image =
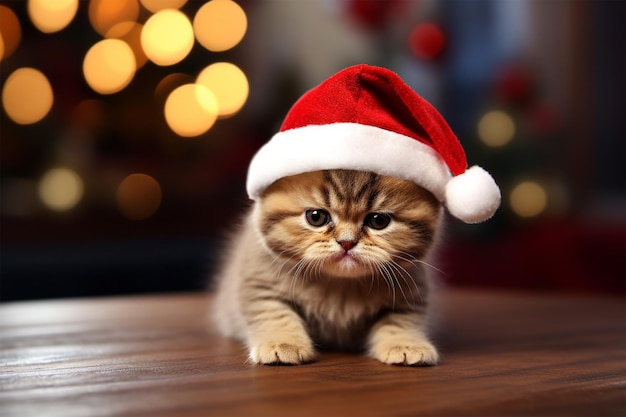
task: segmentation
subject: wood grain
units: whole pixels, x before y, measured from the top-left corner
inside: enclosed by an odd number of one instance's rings
[[[8,303],[0,306],[0,416],[9,416],[225,416],[499,416],[503,415],[624,416],[626,412],[626,378],[625,305],[623,297],[590,297],[448,290],[441,292],[441,319],[434,337],[444,358],[441,366],[422,368],[390,367],[356,354],[324,353],[312,364],[296,367],[253,366],[246,363],[246,353],[240,344],[219,337],[206,316],[211,295],[195,294]]]

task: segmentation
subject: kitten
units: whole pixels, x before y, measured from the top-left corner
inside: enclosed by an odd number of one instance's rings
[[[367,172],[344,170],[325,170],[282,178],[266,189],[251,209],[234,241],[222,274],[218,278],[215,317],[222,334],[242,340],[248,345],[250,362],[265,364],[302,364],[314,360],[317,349],[366,350],[369,355],[383,363],[405,365],[436,365],[439,353],[426,336],[427,313],[431,282],[427,257],[434,247],[442,216],[442,205],[431,193],[409,181]]]

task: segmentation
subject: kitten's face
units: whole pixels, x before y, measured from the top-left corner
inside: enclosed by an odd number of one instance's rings
[[[432,194],[409,181],[365,172],[342,170],[329,170],[302,174],[281,179],[268,188],[259,201],[258,224],[268,248],[281,258],[301,264],[293,267],[295,273],[310,274],[324,274],[332,276],[352,278],[394,274],[420,260],[426,253],[431,245],[438,226],[441,213],[441,205]]]

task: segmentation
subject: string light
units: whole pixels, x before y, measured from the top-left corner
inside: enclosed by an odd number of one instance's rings
[[[185,14],[177,10],[167,9],[158,12],[150,17],[146,22],[141,33],[141,43],[145,53],[148,58],[157,65],[164,66],[172,65],[177,63],[184,59],[189,53],[193,47],[194,39],[193,29],[191,23]]]
[[[248,97],[249,87],[247,79],[242,70],[232,63],[223,62],[219,62],[210,65],[201,71],[197,79],[197,83],[205,86],[211,90],[215,95],[218,105],[218,116],[223,117],[228,117],[233,115],[238,112],[245,103]]]
[[[247,30],[247,18],[245,13],[241,7],[236,3],[230,0],[212,0],[203,5],[195,15],[193,23],[193,28],[196,38],[201,45],[210,51],[217,52],[225,51],[234,47],[241,41]]]
[[[61,212],[69,210],[76,206],[83,197],[84,187],[83,183],[79,175],[72,170],[65,168],[55,168],[46,172],[42,177],[38,186],[38,193],[40,198],[44,205],[53,210]]]
[[[118,92],[128,85],[134,76],[136,69],[135,59],[132,49],[124,41],[117,39],[105,39],[91,46],[84,59],[83,64],[83,72],[86,80],[90,87],[95,91],[102,94],[110,94]]]
[[[17,48],[20,42],[22,33],[20,24],[14,12],[4,5],[0,5],[0,37],[2,41],[3,49],[0,55],[0,59],[4,59],[11,55]]]
[[[51,33],[59,31],[65,28],[74,18],[78,9],[78,0],[28,0],[27,7],[29,16],[34,25],[42,32],[47,33]]]
[[[161,187],[157,180],[147,174],[139,173],[134,173],[126,177],[119,185],[116,193],[118,207],[122,214],[129,219],[134,220],[144,220],[150,217],[157,211],[161,204],[162,198]]]
[[[90,24],[96,32],[104,38],[91,46],[84,55],[82,68],[85,81],[98,94],[112,94],[120,91],[130,84],[138,69],[149,60],[160,66],[174,65],[185,59],[191,51],[196,40],[205,48],[214,52],[226,51],[237,45],[243,38],[247,29],[247,17],[242,8],[232,0],[211,0],[199,8],[192,22],[187,15],[179,10],[188,0],[89,0],[87,12]],[[249,86],[245,73],[233,63],[218,62],[203,69],[195,79],[187,74],[173,73],[163,79],[155,91],[155,96],[163,105],[164,117],[172,131],[182,137],[195,137],[206,133],[218,119],[232,116],[240,110],[248,98]],[[31,124],[40,121],[49,113],[55,98],[50,82],[42,72],[33,68],[20,68],[7,78],[2,89],[2,105],[9,118],[20,124]],[[128,219],[139,220],[147,219],[157,212],[162,202],[161,184],[148,174],[136,173],[125,177],[116,190],[116,203],[120,213]],[[84,182],[78,173],[69,168],[55,168],[48,171],[37,181],[32,181],[32,195],[51,210],[61,212],[75,208],[84,197]],[[27,0],[27,13],[34,26],[43,33],[52,33],[62,30],[72,22],[79,8],[79,0]],[[70,116],[70,123],[88,133],[100,130],[105,122],[102,100],[85,100],[75,107]],[[0,59],[6,59],[18,46],[22,35],[19,21],[13,11],[4,5],[0,5]],[[141,7],[151,13],[140,15]]]
[[[105,36],[110,29],[120,22],[135,22],[139,15],[139,4],[137,0],[90,0],[88,11],[89,19],[93,28],[101,35]]]
[[[511,192],[509,200],[511,208],[518,216],[525,218],[535,217],[542,213],[546,208],[548,200],[548,197],[544,187],[537,183],[532,181],[525,181],[516,185]]]
[[[218,105],[214,93],[205,86],[198,84],[185,84],[175,89],[168,97],[165,103],[164,111],[167,124],[178,135],[184,137],[193,137],[201,135],[210,129],[216,121],[218,113]]]
[[[512,118],[506,113],[502,111],[490,111],[483,116],[479,121],[478,126],[478,137],[482,142],[491,147],[500,147],[505,145],[511,141],[515,134],[515,124]]]
[[[190,75],[182,73],[170,73],[161,80],[156,86],[154,95],[157,100],[164,103],[167,98],[172,91],[176,88],[181,86],[185,84],[190,84],[194,82],[194,79]]]
[[[74,128],[79,128],[82,132],[89,133],[95,133],[100,131],[105,124],[105,104],[103,101],[94,99],[86,99],[73,108],[70,114],[69,121]]]
[[[130,47],[135,57],[136,69],[141,68],[148,60],[148,59],[141,45],[141,36],[143,25],[139,23],[126,21],[127,22],[121,22],[113,26],[106,34],[106,38],[113,38],[122,40],[127,43]]]
[[[417,57],[425,59],[432,59],[441,54],[445,45],[445,38],[443,32],[440,27],[433,23],[421,23],[412,30],[409,39],[409,45],[411,50]]]
[[[148,10],[153,13],[157,12],[164,9],[180,9],[188,0],[140,0],[141,4]]]
[[[54,97],[52,88],[48,80],[44,74],[35,68],[19,68],[11,74],[7,79],[3,87],[2,94],[2,103],[5,110],[9,117],[17,123],[25,125],[36,123],[45,117],[48,113],[53,105]]]

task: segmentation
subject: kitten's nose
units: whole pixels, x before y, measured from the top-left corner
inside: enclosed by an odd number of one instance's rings
[[[346,252],[348,251],[356,245],[357,243],[356,241],[346,240],[341,240],[343,241],[338,241],[338,242],[343,248]]]

